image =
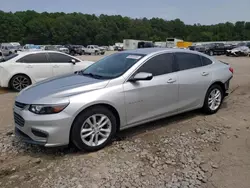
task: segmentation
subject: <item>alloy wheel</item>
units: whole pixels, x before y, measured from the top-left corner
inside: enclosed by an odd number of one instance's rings
[[[103,114],[95,114],[86,119],[81,128],[81,130],[80,135],[83,143],[89,146],[98,146],[104,143],[108,138],[110,136],[112,127],[110,119],[105,115]]]
[[[218,89],[216,88],[212,90],[209,95],[208,100],[208,105],[211,110],[213,110],[213,111],[218,109],[221,103],[222,98],[221,91]]]
[[[30,81],[26,76],[20,75],[18,76],[17,76],[13,79],[12,84],[13,89],[18,90],[16,91],[20,91],[30,85]]]

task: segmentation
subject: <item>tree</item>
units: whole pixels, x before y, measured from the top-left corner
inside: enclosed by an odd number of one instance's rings
[[[250,22],[239,21],[234,24],[229,22],[212,25],[200,25],[202,24],[187,25],[179,19],[171,20],[166,20],[159,18],[155,18],[149,19],[145,18],[139,19],[134,19],[127,17],[123,17],[119,15],[106,15],[102,14],[99,16],[87,14],[77,13],[76,12],[67,14],[62,12],[50,13],[46,12],[40,13],[28,10],[29,11],[21,11],[13,13],[0,11],[0,43],[5,42],[15,42],[39,44],[79,44],[86,45],[90,44],[105,45],[111,45],[117,42],[121,42],[125,39],[138,39],[156,41],[166,41],[166,38],[170,37],[174,37],[193,42],[202,41],[235,40],[250,40]]]

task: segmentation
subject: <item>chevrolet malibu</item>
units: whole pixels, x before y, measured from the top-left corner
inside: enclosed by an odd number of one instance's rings
[[[201,53],[189,50],[153,48],[119,52],[106,57],[91,65],[85,69],[71,74],[65,75],[39,82],[26,88],[20,92],[15,101],[14,110],[15,131],[24,141],[49,147],[66,145],[72,143],[81,150],[93,151],[98,150],[106,146],[112,139],[118,131],[166,117],[192,110],[201,108],[205,113],[210,114],[216,113],[220,107],[229,87],[229,82],[233,75],[233,70],[228,64]]]

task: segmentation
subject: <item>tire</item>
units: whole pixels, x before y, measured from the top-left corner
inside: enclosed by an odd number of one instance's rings
[[[31,81],[31,79],[26,75],[22,74],[18,74],[14,76],[13,76],[10,81],[10,85],[11,89],[13,89],[15,91],[19,92],[23,89],[32,84]]]
[[[214,54],[212,50],[210,50],[209,53],[210,56],[213,56]]]
[[[219,110],[224,98],[224,94],[223,90],[220,85],[216,84],[215,84],[211,86],[208,90],[206,94],[203,107],[203,111],[207,114],[213,114],[217,112]],[[215,93],[216,90],[216,94],[217,93],[216,95],[219,95],[217,92],[221,93],[220,94],[220,96],[221,97],[217,97],[215,98],[211,96]],[[214,103],[215,106],[212,106],[212,103]],[[211,100],[215,102],[209,102],[211,101]]]
[[[80,150],[84,150],[90,152],[99,150],[103,148],[112,141],[112,139],[114,136],[116,132],[117,123],[116,122],[116,118],[112,112],[106,108],[102,106],[96,106],[94,107],[88,108],[88,110],[86,110],[79,114],[76,118],[72,126],[71,135],[70,134],[71,142]],[[103,126],[104,128],[99,129],[95,126],[98,124],[93,125],[93,117],[96,117],[96,121],[99,122],[102,116],[107,118],[101,122],[103,123],[107,120],[107,123]],[[94,142],[97,136],[97,140],[101,138],[104,140],[99,140],[98,142]],[[83,135],[81,135],[82,129],[86,129]],[[91,124],[87,123],[86,121],[90,122]],[[106,129],[105,130],[107,131],[100,131],[102,130]],[[105,137],[101,136],[105,134]],[[91,138],[92,140],[92,145],[91,142]],[[84,139],[84,135],[86,136]]]
[[[75,54],[74,50],[73,52],[72,50],[70,53],[71,56],[74,56]]]

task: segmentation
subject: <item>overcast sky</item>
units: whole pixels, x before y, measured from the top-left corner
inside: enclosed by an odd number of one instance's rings
[[[107,14],[111,15],[116,14],[137,18],[148,17],[146,18],[158,17],[169,20],[179,18],[187,24],[201,23],[202,24],[214,24],[228,21],[232,22],[239,21],[250,21],[250,0],[0,0],[0,10],[9,11],[34,10],[40,12],[46,11],[49,12],[57,12],[57,11],[69,13],[70,12],[79,12],[91,14]]]

